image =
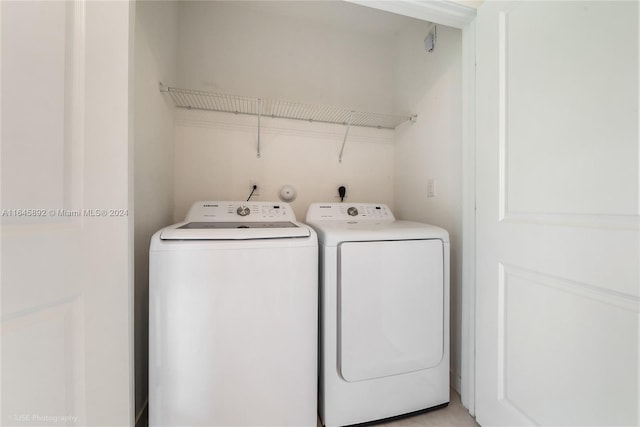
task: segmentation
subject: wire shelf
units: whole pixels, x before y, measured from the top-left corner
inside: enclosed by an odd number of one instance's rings
[[[177,107],[184,108],[234,113],[238,114],[259,115],[269,117],[302,120],[306,121],[388,129],[394,129],[399,125],[408,121],[415,121],[417,116],[362,112],[336,107],[291,102],[277,100],[246,97],[234,95],[214,93],[202,91],[161,86],[161,91],[169,94]]]

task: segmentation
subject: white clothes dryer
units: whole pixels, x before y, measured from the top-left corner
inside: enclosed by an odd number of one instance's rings
[[[292,208],[287,203],[202,201],[194,204],[185,221],[162,229],[153,236],[150,247],[149,326],[149,426],[317,426],[317,257],[318,249],[316,233],[309,226],[296,221]]]
[[[449,239],[447,231],[435,226],[414,222],[396,220],[389,208],[382,204],[313,203],[308,210],[306,220],[317,232],[320,250],[320,333],[319,360],[319,412],[323,425],[330,427],[342,426],[390,418],[448,404],[449,400]]]

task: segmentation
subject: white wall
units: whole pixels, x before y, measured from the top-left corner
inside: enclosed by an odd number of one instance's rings
[[[343,2],[270,2],[196,2],[180,3],[181,18],[179,83],[184,87],[232,94],[329,105],[366,111],[392,113],[398,106],[394,104],[394,64],[392,58],[394,46],[394,34],[402,31],[409,24],[427,27],[425,22]]]
[[[397,97],[395,54],[397,35],[410,28],[421,33],[416,40],[421,45],[429,23],[341,2],[180,2],[179,84],[186,88],[335,106],[375,112],[410,113],[405,97]],[[190,204],[199,199],[242,199],[248,196],[251,180],[259,181],[260,194],[255,200],[277,200],[279,187],[287,183],[298,189],[298,199],[292,204],[299,219],[303,219],[309,203],[315,201],[336,201],[338,185],[347,185],[347,200],[393,203],[393,132],[375,129],[351,128],[342,165],[337,161],[345,130],[345,126],[263,119],[261,159],[256,159],[257,119],[219,114],[183,111],[176,132],[175,220],[182,220]],[[414,73],[412,79],[422,79]]]
[[[256,117],[210,112],[180,110],[178,115],[175,144],[175,220],[182,220],[191,204],[198,200],[243,200],[248,197],[252,180],[258,183],[259,195],[251,200],[278,200],[279,189],[286,184],[291,185],[297,190],[297,199],[291,204],[298,219],[304,220],[309,203],[320,201],[337,201],[337,187],[344,184],[347,188],[347,200],[386,203],[393,207],[393,165],[394,151],[392,130],[364,128],[351,128],[341,164],[338,159],[345,130],[345,126],[278,119],[263,118],[261,136],[261,158],[256,157],[257,135]]]
[[[414,103],[418,118],[415,124],[403,125],[395,130],[394,202],[396,215],[402,219],[419,221],[438,225],[449,231],[451,243],[451,356],[452,386],[460,391],[461,351],[461,307],[462,249],[461,245],[462,223],[462,146],[461,31],[438,25],[437,30],[438,39],[436,49],[430,54],[426,53],[422,44],[415,41],[420,32],[409,33],[398,39],[398,46],[396,50],[398,93]],[[430,178],[436,180],[436,197],[427,197],[427,183]],[[424,73],[425,80],[420,82],[421,86],[415,86],[417,80],[409,77],[417,72]]]
[[[150,236],[158,229],[173,222],[173,135],[174,131],[173,120],[175,109],[158,90],[158,81],[168,84],[175,83],[177,72],[177,4],[173,2],[157,2],[141,1],[136,3],[135,66],[134,145],[135,269],[135,376],[136,381],[135,406],[137,416],[143,410],[148,393],[148,253]]]

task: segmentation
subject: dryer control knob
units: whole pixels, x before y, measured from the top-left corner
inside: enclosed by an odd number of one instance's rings
[[[348,215],[352,216],[356,216],[358,215],[358,211],[356,207],[349,207],[347,210]]]
[[[237,211],[236,211],[239,216],[246,216],[250,214],[250,209],[246,206],[241,206],[237,208]]]

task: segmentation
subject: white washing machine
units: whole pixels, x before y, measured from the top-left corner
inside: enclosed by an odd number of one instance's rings
[[[205,201],[194,204],[184,222],[164,228],[153,236],[150,247],[149,404],[149,425],[157,426],[317,426],[317,259],[318,249],[316,233],[308,226],[296,221],[291,207],[287,203]]]
[[[447,230],[418,222],[396,221],[390,209],[382,204],[315,203],[310,206],[305,221],[317,231],[320,249],[320,318],[319,413],[323,424],[328,427],[342,426],[394,417],[448,404],[449,400],[449,240]]]

